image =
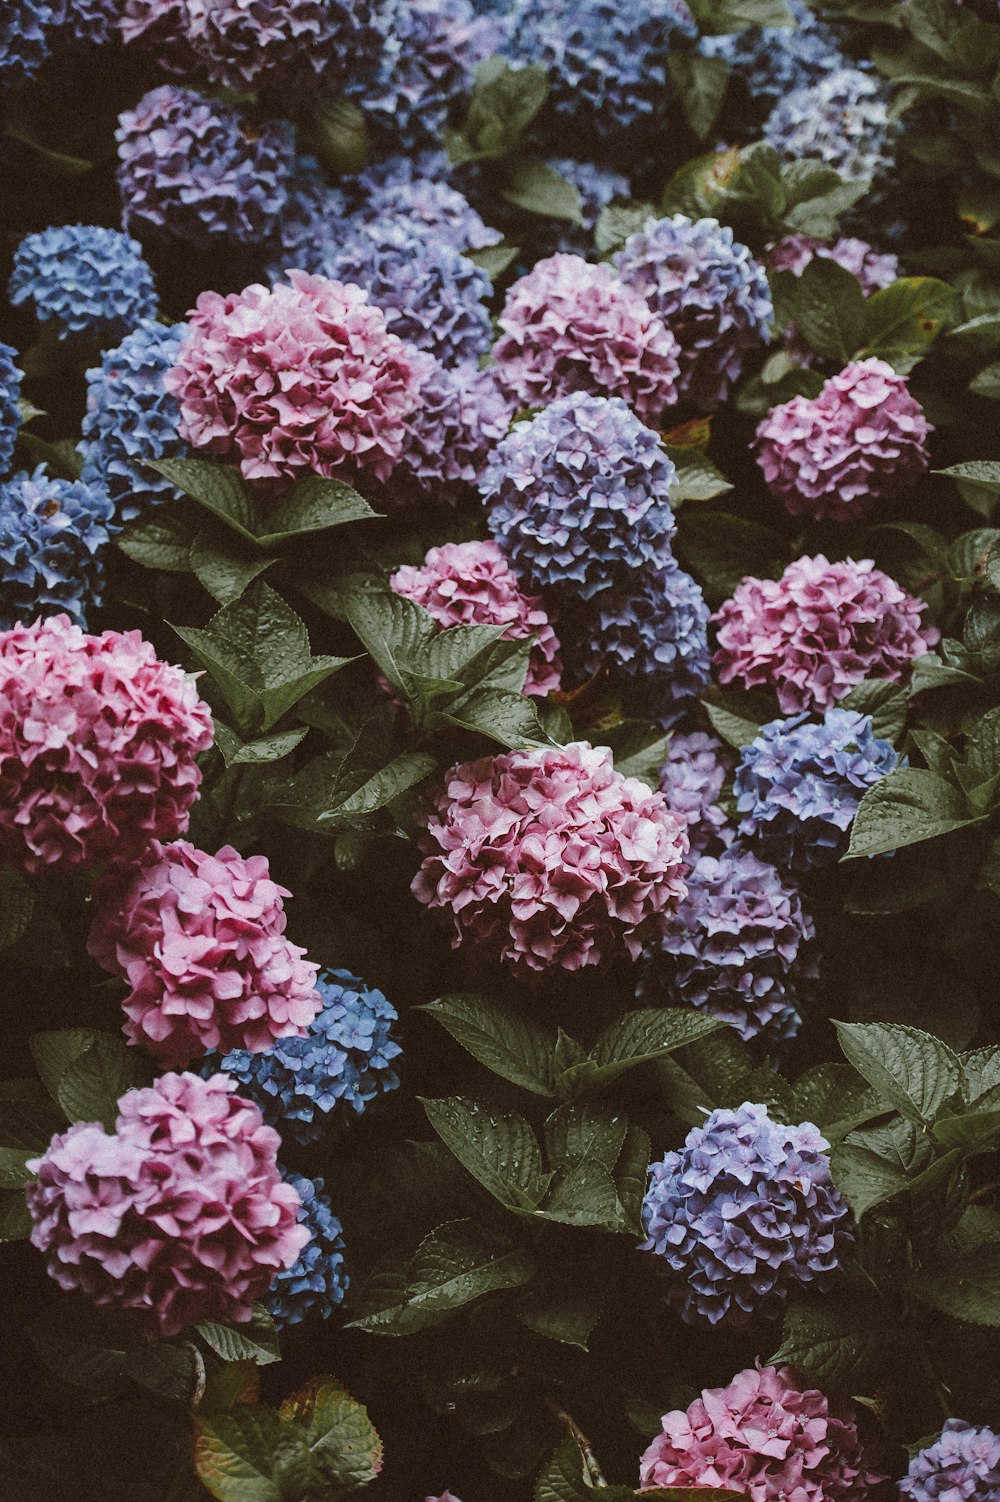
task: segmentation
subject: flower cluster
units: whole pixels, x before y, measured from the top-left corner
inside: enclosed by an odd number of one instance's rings
[[[792,514],[845,522],[865,513],[880,501],[892,499],[912,487],[928,467],[927,437],[931,429],[918,402],[910,395],[906,380],[881,360],[873,358],[851,364],[826,381],[818,398],[798,396],[770,411],[757,428],[757,458],[769,488]]]
[[[673,814],[686,824],[692,860],[731,838],[726,813],[718,801],[727,776],[735,764],[736,757],[714,737],[700,731],[671,736],[665,763],[660,769],[659,785]]]
[[[419,386],[412,357],[361,288],[291,270],[287,282],[270,289],[254,284],[237,294],[202,293],[188,324],[188,332],[164,384],[180,401],[182,437],[195,448],[235,461],[248,481],[287,481],[309,472],[330,476],[345,466],[386,479],[403,451],[407,420],[418,404]]]
[[[51,323],[60,340],[80,335],[95,340],[117,340],[142,320],[155,317],[158,308],[151,272],[142,255],[141,245],[127,234],[102,227],[76,225],[51,228],[26,236],[16,248],[9,288],[10,301],[16,306],[29,303],[40,322]]]
[[[669,813],[662,795],[614,770],[610,751],[581,742],[556,749],[517,751],[452,767],[428,815],[421,845],[425,857],[411,889],[421,903],[442,913],[453,932],[453,947],[471,943],[478,952],[494,954],[519,973],[582,969],[624,954],[636,959],[645,943],[662,927],[664,910],[684,896],[683,874],[687,843],[682,824]]]
[[[499,382],[517,403],[536,408],[578,391],[623,398],[639,416],[655,419],[678,400],[680,350],[675,336],[652,311],[641,293],[625,283],[608,264],[593,265],[578,256],[560,253],[540,261],[511,287],[497,322],[502,333],[493,350]]]
[[[416,411],[409,417],[402,455],[381,498],[391,504],[403,504],[419,498],[456,501],[469,493],[481,476],[491,449],[509,430],[512,406],[499,390],[491,370],[478,371],[466,365],[450,369],[432,356],[424,353],[413,360],[420,386],[420,399]]]
[[[189,1074],[165,1074],[150,1088],[131,1091],[121,1099],[113,1135],[97,1124],[80,1122],[53,1138],[44,1154],[30,1164],[37,1177],[26,1192],[33,1223],[31,1241],[45,1256],[49,1272],[64,1290],[83,1292],[95,1303],[127,1312],[145,1332],[170,1338],[192,1323],[207,1320],[247,1322],[253,1302],[265,1295],[276,1274],[294,1264],[306,1245],[310,1230],[298,1221],[299,1199],[292,1185],[283,1183],[277,1166],[278,1134],[264,1124],[257,1107],[235,1095],[235,1083],[220,1074],[206,1081]]]
[[[20,423],[20,413],[19,402],[23,373],[16,363],[17,351],[9,345],[0,342],[0,477],[6,475],[10,468]]]
[[[88,948],[105,969],[121,975],[132,989],[123,1003],[128,1041],[144,1046],[165,1067],[181,1066],[210,1052],[235,1048],[268,1049],[280,1038],[303,1035],[323,1005],[315,984],[318,967],[304,959],[304,951],[285,938],[286,918],[282,899],[290,893],[270,879],[268,862],[262,855],[244,859],[229,845],[212,857],[182,839],[167,845],[154,844],[139,865],[111,873],[102,881]]]
[[[993,1502],[1000,1493],[1000,1437],[989,1428],[976,1428],[959,1419],[948,1419],[937,1439],[917,1453],[910,1463],[907,1475],[899,1484],[900,1495],[914,1502]]]
[[[461,252],[481,249],[497,244],[502,238],[500,232],[486,225],[481,216],[462,193],[446,182],[419,178],[403,182],[389,182],[374,188],[351,217],[354,224],[377,224],[397,221],[432,234]]]
[[[671,1295],[686,1323],[745,1325],[751,1316],[774,1316],[794,1289],[811,1286],[822,1292],[830,1287],[853,1243],[848,1206],[831,1182],[827,1142],[810,1122],[790,1127],[772,1121],[765,1106],[745,1103],[736,1110],[718,1109],[688,1133],[683,1150],[667,1153],[662,1162],[652,1164],[642,1212],[647,1238],[641,1248],[663,1259],[670,1271]]]
[[[833,863],[845,849],[849,830],[864,792],[897,767],[899,759],[891,743],[875,736],[870,716],[832,707],[818,724],[802,714],[763,725],[751,744],[743,749],[734,782],[740,833],[754,838],[762,851],[780,867],[802,870]]]
[[[0,633],[0,843],[6,856],[33,872],[51,866],[92,868],[102,861],[135,859],[151,842],[183,834],[202,777],[195,758],[212,744],[212,720],[191,679],[177,668],[159,660],[138,632],[86,635],[63,614]]]
[[[49,44],[47,30],[53,19],[52,7],[44,0],[8,0],[0,14],[0,83],[4,84],[13,79],[21,80],[33,77],[48,56]]]
[[[678,391],[699,412],[711,411],[724,401],[733,383],[739,378],[746,352],[768,342],[773,310],[766,274],[745,246],[734,240],[733,231],[713,219],[692,220],[682,214],[647,222],[644,229],[632,235],[614,259],[623,281],[640,292],[680,345]]]
[[[880,177],[893,171],[898,124],[893,121],[889,109],[889,96],[885,86],[870,74],[853,67],[843,67],[808,85],[795,88],[778,101],[764,125],[763,140],[789,162],[810,158],[826,163],[848,181],[863,179],[877,182]]]
[[[279,1269],[264,1304],[280,1331],[313,1318],[327,1319],[343,1301],[349,1282],[344,1266],[344,1245],[342,1225],[335,1215],[322,1178],[311,1179],[299,1174],[285,1174],[285,1179],[299,1199],[298,1222],[308,1231],[309,1239],[294,1266]]]
[[[801,1388],[789,1368],[755,1367],[738,1373],[725,1388],[707,1389],[685,1410],[675,1410],[663,1416],[662,1429],[643,1455],[640,1467],[641,1487],[700,1487],[743,1492],[752,1502],[832,1502],[864,1502],[878,1478],[867,1469],[852,1409],[833,1406],[821,1391]]]
[[[77,625],[85,628],[90,611],[101,604],[104,575],[103,552],[109,540],[113,506],[102,484],[52,478],[41,465],[33,473],[19,472],[0,485],[0,629],[62,610]]]
[[[342,1123],[363,1112],[373,1100],[399,1086],[393,1062],[402,1053],[391,1032],[398,1015],[382,992],[343,970],[322,971],[316,983],[322,1007],[302,1036],[285,1036],[264,1052],[235,1050],[205,1064],[206,1071],[217,1066],[236,1079],[242,1092],[261,1107],[265,1120],[280,1127],[283,1138],[304,1145],[319,1139],[331,1124]]]
[[[865,241],[852,236],[841,236],[830,245],[812,236],[797,234],[786,237],[770,247],[767,257],[769,267],[775,271],[787,270],[799,277],[814,258],[833,260],[857,278],[866,296],[892,284],[900,274],[899,259],[894,253],[877,251]]]
[[[913,660],[925,654],[938,639],[938,631],[920,620],[926,604],[909,595],[869,560],[830,563],[823,555],[795,559],[777,581],[747,577],[713,618],[717,626],[717,649],[713,659],[723,685],[739,679],[746,688],[767,686],[774,690],[784,714],[814,707],[823,710],[845,696],[855,684],[869,677],[896,682],[906,678]]]
[[[818,20],[815,14],[803,0],[789,0],[788,7],[794,18],[795,26],[751,27],[739,32],[702,38],[698,49],[706,56],[723,58],[733,74],[743,81],[753,101],[773,103],[793,90],[818,84],[827,74],[844,66],[845,61],[833,29]]]
[[[668,496],[676,471],[659,444],[657,433],[644,426],[622,400],[578,394],[554,401],[530,421],[519,422],[492,452],[480,482],[480,492],[489,506],[488,526],[518,574],[537,588],[554,590],[554,595],[588,599],[618,583],[626,584],[643,565],[661,566],[670,561],[670,544],[675,528]]]
[[[523,692],[541,697],[560,687],[559,643],[540,597],[525,594],[496,543],[471,541],[431,548],[420,567],[402,566],[389,580],[394,591],[422,605],[442,628],[478,624],[507,626],[503,639],[534,639]]]

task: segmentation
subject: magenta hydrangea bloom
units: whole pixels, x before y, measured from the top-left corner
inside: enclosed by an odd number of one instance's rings
[[[510,288],[498,324],[503,333],[492,350],[500,383],[513,399],[527,407],[540,407],[576,391],[624,399],[639,416],[654,419],[678,401],[679,346],[675,337],[652,311],[641,293],[626,285],[609,264],[592,265],[579,256],[562,253],[541,260]]]
[[[286,920],[282,898],[291,894],[270,879],[268,861],[263,855],[245,858],[228,845],[212,856],[181,840],[168,845],[154,845],[138,868],[110,873],[97,889],[98,906],[88,944],[89,951],[108,971],[122,975],[132,989],[122,1005],[128,1019],[124,1029],[129,1042],[143,1046],[165,1067],[183,1065],[210,1052],[246,1049],[254,1053],[269,1050],[279,1038],[304,1035],[324,1004],[316,986],[317,967],[284,935]]]
[[[514,407],[498,388],[493,372],[464,363],[448,369],[438,358],[423,351],[413,351],[413,362],[420,384],[420,402],[408,421],[402,456],[380,500],[393,506],[430,498],[437,501],[457,502],[478,482],[493,448],[507,434]]]
[[[255,283],[237,294],[202,293],[189,320],[189,333],[179,350],[177,365],[166,375],[166,386],[181,403],[180,435],[198,450],[234,460],[248,481],[287,482],[309,472],[330,476],[346,467],[386,479],[403,451],[407,423],[419,401],[419,383],[412,355],[405,344],[387,329],[385,315],[371,304],[360,288],[293,270],[273,290]]]
[[[205,1081],[191,1074],[165,1074],[150,1088],[130,1091],[120,1101],[113,1135],[98,1124],[80,1122],[53,1138],[44,1154],[30,1163],[38,1178],[27,1190],[34,1246],[44,1253],[49,1273],[64,1290],[81,1292],[97,1304],[125,1311],[150,1335],[169,1337],[204,1319],[241,1323],[250,1320],[253,1302],[265,1294],[277,1273],[294,1265],[310,1236],[306,1227],[298,1223],[299,1197],[277,1170],[278,1133],[264,1124],[259,1108],[235,1094],[235,1082],[220,1073]]]
[[[798,277],[814,258],[831,259],[854,275],[859,281],[866,296],[891,284],[901,275],[898,258],[895,254],[878,252],[866,242],[854,237],[840,237],[830,245],[813,236],[798,234],[786,237],[770,247],[767,253],[767,262],[772,271],[788,270]]]
[[[507,625],[503,639],[535,638],[523,690],[526,695],[544,696],[560,687],[561,667],[559,655],[560,645],[540,596],[524,594],[513,571],[494,541],[471,541],[430,548],[421,567],[405,565],[394,573],[389,581],[394,591],[420,604],[443,628],[474,624]]]
[[[890,499],[910,489],[928,468],[927,438],[931,429],[920,405],[910,394],[905,380],[885,362],[874,358],[852,363],[826,381],[818,397],[811,399],[800,395],[772,409],[756,429],[757,458],[768,487],[792,515],[846,522],[866,513],[879,501]]]
[[[703,1487],[741,1492],[755,1502],[862,1502],[879,1479],[866,1466],[852,1408],[834,1406],[820,1390],[800,1388],[790,1368],[756,1367],[739,1372],[725,1388],[705,1390],[685,1411],[675,1410],[663,1416],[661,1431],[640,1459],[641,1487]]]
[[[868,677],[896,682],[906,678],[913,661],[937,642],[940,632],[920,620],[927,604],[913,597],[868,560],[830,563],[822,554],[793,561],[778,581],[746,577],[713,618],[717,627],[717,649],[713,659],[723,685],[738,679],[747,688],[772,687],[784,715],[815,707],[823,711],[848,694],[853,686]]]
[[[666,909],[685,895],[684,862],[688,846],[682,824],[670,813],[661,794],[615,771],[610,750],[580,742],[563,747],[515,751],[453,767],[428,816],[421,846],[425,858],[411,888],[425,906],[442,912],[453,928],[453,948],[469,943],[480,953],[493,953],[516,971],[578,970],[621,955],[637,960],[645,943],[661,931]]]
[[[0,846],[5,856],[33,873],[49,867],[90,868],[108,859],[134,860],[153,839],[170,839],[184,832],[202,777],[195,758],[212,744],[212,720],[191,679],[176,667],[161,661],[137,631],[88,636],[63,614],[0,633]]]

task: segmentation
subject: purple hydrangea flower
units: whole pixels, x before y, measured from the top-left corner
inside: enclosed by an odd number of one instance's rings
[[[647,221],[644,229],[632,235],[614,258],[623,280],[642,294],[681,346],[679,390],[698,411],[709,411],[721,404],[741,372],[746,352],[763,346],[769,341],[773,309],[767,277],[746,246],[734,240],[732,230],[713,219],[692,220],[680,213],[671,217]]]
[[[819,1292],[828,1291],[853,1243],[848,1207],[831,1181],[827,1143],[814,1125],[785,1126],[771,1120],[765,1106],[746,1102],[736,1110],[716,1110],[688,1134],[683,1150],[667,1153],[661,1163],[653,1163],[642,1212],[647,1238],[640,1248],[662,1257],[673,1275],[671,1296],[685,1322],[744,1326],[752,1319],[777,1315],[792,1290],[805,1286]]]
[[[776,104],[765,124],[762,138],[788,162],[811,158],[828,164],[847,180],[864,179],[875,182],[893,172],[898,124],[890,118],[888,88],[874,77],[854,67],[845,67],[808,86],[794,89]]]
[[[76,335],[109,341],[118,339],[144,319],[156,317],[157,301],[151,272],[142,255],[141,245],[127,234],[103,227],[79,225],[52,227],[25,237],[16,248],[8,295],[15,306],[30,302],[39,321],[52,323],[61,340]]]
[[[803,0],[788,0],[796,22],[795,27],[749,27],[740,32],[701,39],[700,50],[704,55],[722,58],[734,74],[743,80],[752,98],[771,104],[797,88],[816,85],[827,75],[845,66],[846,61],[831,27],[819,21]]]
[[[842,236],[830,245],[812,235],[797,234],[786,237],[768,248],[767,261],[771,271],[789,270],[797,277],[801,275],[807,265],[816,257],[833,260],[857,277],[865,296],[891,285],[901,274],[898,256],[890,252],[879,252],[866,242],[854,237]]]
[[[976,1428],[959,1419],[948,1419],[937,1439],[918,1453],[910,1463],[907,1475],[899,1484],[899,1495],[914,1502],[995,1502],[1000,1495],[1000,1437],[987,1427]]]
[[[342,188],[329,183],[315,158],[301,154],[296,158],[293,170],[285,183],[286,195],[272,230],[270,257],[266,275],[273,282],[279,280],[288,268],[315,273],[333,260],[349,229],[350,221],[347,197]]]
[[[415,178],[406,182],[391,182],[374,187],[368,198],[354,213],[353,224],[377,225],[397,221],[413,229],[427,232],[438,240],[445,240],[460,252],[481,249],[498,244],[503,237],[499,231],[488,226],[463,194],[446,182]]]
[[[94,47],[110,45],[118,36],[118,0],[51,0],[53,12],[53,44],[62,41]]]
[[[101,603],[104,575],[103,552],[108,542],[113,509],[106,490],[100,484],[51,478],[42,465],[31,474],[22,470],[0,485],[0,629],[6,630],[16,622],[26,623],[62,611],[77,625],[86,630],[89,612]]]
[[[87,410],[83,420],[83,440],[79,446],[83,459],[82,480],[103,486],[116,506],[116,523],[132,520],[149,506],[180,495],[173,484],[147,466],[147,461],[180,456],[188,450],[179,435],[180,408],[176,398],[165,390],[164,375],[176,362],[178,349],[187,330],[184,324],[169,327],[153,322],[143,322],[116,347],[103,353],[101,366],[87,370]]]
[[[312,1179],[296,1173],[284,1173],[283,1178],[295,1191],[300,1202],[297,1221],[308,1229],[310,1238],[294,1265],[278,1271],[264,1303],[280,1331],[312,1319],[327,1319],[342,1302],[350,1281],[344,1267],[344,1245],[342,1224],[333,1212],[330,1199],[324,1192],[324,1179]]]
[[[564,597],[589,599],[617,584],[629,584],[636,570],[650,566],[663,568],[671,561],[670,544],[675,528],[668,497],[675,470],[653,431],[643,425],[623,400],[576,394],[555,401],[531,420],[517,423],[492,453],[480,482],[480,491],[489,508],[488,526],[519,574],[535,588],[551,589]]]
[[[699,730],[685,734],[675,734],[670,740],[666,761],[660,770],[659,785],[672,812],[686,824],[693,861],[713,847],[728,844],[732,838],[726,812],[718,802],[726,777],[735,765],[736,757],[715,737]]]
[[[510,404],[499,390],[491,372],[466,365],[448,368],[430,354],[419,356],[420,402],[408,423],[402,456],[381,495],[389,504],[405,504],[426,498],[456,502],[478,483],[492,448],[507,433],[512,415]]]
[[[741,817],[740,832],[755,839],[761,851],[779,867],[802,871],[834,863],[847,847],[848,832],[865,791],[898,766],[899,758],[891,743],[875,736],[870,716],[832,707],[818,724],[803,713],[763,725],[750,745],[744,748],[735,778],[736,807]]]
[[[8,0],[0,10],[0,82],[31,78],[38,70],[49,54],[49,38],[47,32],[53,21],[52,6],[44,0]]]
[[[760,1036],[772,1044],[796,1036],[800,1022],[799,1005],[808,995],[818,972],[809,946],[815,935],[812,919],[803,911],[798,889],[783,882],[778,870],[741,844],[734,844],[716,856],[702,855],[687,874],[688,896],[668,918],[664,935],[648,956],[650,964],[642,986],[647,997],[665,991],[676,1003],[687,1003],[733,1026],[745,1042]]]
[[[234,105],[208,100],[189,90],[170,84],[149,91],[135,108],[120,115],[118,131],[119,180],[125,227],[156,238],[173,237],[202,247],[224,242],[257,244],[273,233],[285,204],[294,161],[292,128],[283,123],[254,124]]]
[[[427,146],[413,153],[397,151],[368,163],[360,173],[340,179],[338,185],[346,195],[352,212],[363,212],[371,195],[389,187],[426,182],[450,182],[455,172],[455,168],[444,150],[438,146]]]
[[[12,347],[0,341],[0,477],[6,474],[10,468],[21,419],[19,405],[23,373],[16,363],[17,351]]]

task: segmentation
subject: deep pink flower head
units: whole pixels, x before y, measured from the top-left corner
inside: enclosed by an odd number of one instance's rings
[[[493,953],[517,971],[576,970],[625,954],[634,961],[647,941],[662,930],[662,913],[685,896],[684,861],[689,846],[683,824],[669,811],[662,795],[614,770],[611,751],[581,742],[558,748],[515,751],[453,767],[429,815],[421,846],[426,857],[411,887],[420,902],[447,915],[453,928],[453,948],[468,943]]]
[[[294,1266],[310,1234],[297,1220],[299,1197],[277,1170],[278,1133],[265,1125],[258,1107],[235,1094],[236,1082],[219,1073],[206,1080],[186,1074],[164,1074],[151,1088],[132,1090],[119,1101],[115,1132],[110,1136],[100,1124],[78,1123],[53,1138],[44,1154],[30,1164],[38,1176],[26,1192],[33,1223],[31,1242],[45,1254],[48,1271],[64,1290],[82,1292],[97,1304],[127,1311],[148,1335],[173,1336],[191,1323],[207,1320],[247,1322],[253,1302],[265,1294],[278,1271]]]
[[[403,451],[408,420],[418,405],[420,385],[411,350],[387,329],[385,316],[359,287],[294,270],[271,289],[255,283],[237,294],[202,293],[188,321],[189,331],[164,382],[181,406],[180,435],[196,449],[234,461],[248,481],[290,481],[310,471],[328,477],[346,468],[353,472],[369,471],[386,480]]]
[[[213,743],[209,708],[199,699],[193,680],[175,666],[162,662],[138,632],[87,635],[62,614],[0,632],[0,851],[33,873],[51,866],[90,868],[107,859],[132,860],[155,838],[169,839],[185,831],[201,778],[195,757]]]
[[[768,486],[793,515],[807,515],[815,519],[851,520],[866,513],[879,501],[896,496],[912,487],[929,466],[926,441],[931,429],[920,405],[910,394],[905,380],[885,362],[875,358],[853,363],[827,381],[816,399],[798,396],[772,409],[759,425],[756,438],[757,458]]]
[[[832,1407],[822,1391],[799,1389],[790,1368],[754,1367],[738,1373],[726,1388],[705,1390],[685,1411],[675,1410],[662,1417],[663,1432],[655,1438],[639,1462],[641,1487],[702,1487],[742,1492],[754,1502],[860,1502],[882,1478],[867,1471],[852,1409]]]
[[[653,313],[642,294],[624,283],[609,264],[590,264],[574,254],[560,253],[541,260],[510,288],[498,323],[503,332],[493,351],[500,387],[524,407],[543,407],[557,398],[579,392],[624,399],[639,416],[653,420],[678,401],[679,343],[661,319]]]
[[[800,558],[788,566],[779,581],[746,577],[713,618],[717,628],[717,648],[713,659],[723,685],[739,679],[745,688],[768,686],[774,690],[784,715],[812,708],[824,710],[841,700],[855,684],[868,677],[898,682],[905,677],[914,659],[925,654],[939,639],[938,629],[920,622],[926,603],[913,597],[868,560],[830,563],[823,555]]]
[[[305,952],[284,937],[286,919],[282,899],[290,894],[271,880],[266,857],[243,858],[229,845],[212,857],[184,840],[154,847],[137,868],[108,874],[97,891],[98,906],[87,948],[109,972],[121,974],[133,989],[123,1004],[128,1020],[124,1029],[129,1042],[142,1045],[166,1067],[183,1065],[210,1052],[236,1050],[268,1051],[279,1037],[302,1036],[323,1006],[315,984],[318,966],[302,958]]]
[[[430,549],[422,566],[402,566],[389,580],[394,591],[424,607],[443,628],[472,624],[507,625],[504,639],[535,638],[523,692],[540,697],[560,688],[560,646],[540,596],[523,593],[514,573],[495,541],[468,541]]]

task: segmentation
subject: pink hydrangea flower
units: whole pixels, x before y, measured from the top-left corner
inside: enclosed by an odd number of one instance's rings
[[[702,1487],[741,1492],[756,1502],[862,1502],[881,1479],[866,1467],[852,1409],[832,1407],[824,1393],[814,1389],[800,1389],[789,1368],[756,1367],[739,1372],[726,1388],[705,1390],[685,1411],[675,1410],[662,1417],[663,1432],[655,1438],[639,1462],[641,1487]]]
[[[429,815],[421,845],[425,858],[411,888],[420,902],[445,914],[453,928],[453,948],[468,943],[494,954],[517,971],[578,970],[623,954],[635,960],[648,939],[661,931],[664,911],[685,896],[684,873],[688,842],[683,823],[670,813],[662,795],[614,770],[611,751],[581,742],[558,748],[515,751],[453,767]]]
[[[495,542],[470,541],[430,549],[422,566],[401,566],[389,580],[394,591],[424,607],[443,628],[473,624],[508,625],[504,639],[535,638],[523,691],[528,695],[544,696],[560,687],[559,643],[540,596],[523,593],[516,576]]]
[[[202,293],[189,320],[189,332],[164,383],[180,403],[180,435],[196,449],[236,461],[246,480],[285,483],[309,472],[328,477],[343,470],[370,471],[385,481],[400,457],[407,437],[407,422],[418,405],[420,385],[412,351],[387,329],[385,316],[359,287],[294,270],[271,289],[254,284],[237,294]]]
[[[759,425],[756,436],[757,458],[768,486],[792,514],[845,522],[864,514],[879,501],[891,498],[911,488],[928,467],[927,437],[932,430],[919,403],[910,395],[905,379],[880,359],[853,362],[826,382],[815,400],[800,395],[772,409]]]
[[[229,845],[212,857],[184,840],[165,846],[155,845],[138,868],[109,875],[98,890],[98,907],[88,945],[90,953],[110,972],[121,974],[133,989],[123,1004],[128,1021],[124,1029],[129,1042],[143,1045],[166,1067],[181,1065],[210,1052],[243,1049],[253,1052],[268,1051],[279,1037],[303,1036],[323,1005],[315,984],[318,966],[302,958],[305,952],[284,937],[286,919],[282,899],[290,893],[270,879],[266,857],[243,858]]]
[[[87,635],[62,614],[0,632],[0,848],[5,856],[35,873],[48,867],[90,868],[107,859],[133,860],[154,838],[170,839],[184,831],[202,778],[195,758],[213,743],[209,708],[199,699],[193,680],[176,667],[159,660],[138,632]]]
[[[235,1094],[235,1082],[220,1073],[205,1081],[190,1074],[165,1074],[150,1088],[131,1091],[120,1100],[114,1134],[109,1135],[101,1125],[79,1122],[52,1139],[44,1155],[29,1164],[38,1177],[27,1189],[34,1246],[44,1253],[49,1273],[64,1290],[82,1292],[97,1304],[126,1311],[149,1335],[174,1336],[191,1323],[207,1320],[247,1322],[253,1302],[266,1293],[277,1273],[294,1265],[311,1233],[297,1221],[299,1198],[277,1169],[278,1133],[265,1125],[258,1107]]]
[[[927,604],[913,597],[868,560],[830,563],[823,555],[800,558],[788,566],[779,581],[746,577],[713,618],[717,628],[717,648],[713,659],[723,685],[739,679],[746,688],[772,687],[784,714],[815,708],[824,712],[866,677],[898,682],[906,676],[913,661],[937,642],[940,632],[920,619]]]
[[[895,254],[878,252],[866,242],[854,237],[841,237],[829,245],[818,238],[801,234],[786,237],[770,247],[767,253],[768,266],[775,271],[788,270],[798,277],[814,258],[831,259],[854,275],[867,296],[890,285],[900,276],[899,260]]]
[[[563,396],[578,392],[623,398],[639,416],[654,420],[678,401],[679,343],[638,291],[625,284],[609,264],[590,264],[577,255],[560,253],[541,260],[510,288],[498,323],[503,332],[493,351],[499,385],[516,401],[527,407],[542,407]]]

